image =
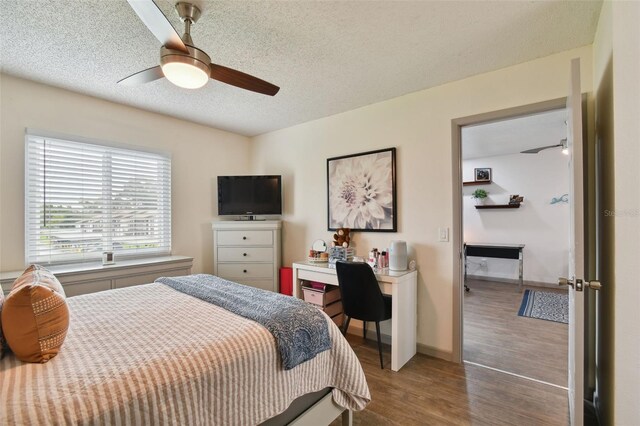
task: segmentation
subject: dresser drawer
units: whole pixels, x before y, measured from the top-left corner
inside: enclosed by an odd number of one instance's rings
[[[218,247],[217,255],[218,259],[218,262],[273,262],[273,247]]]
[[[245,246],[266,245],[273,245],[273,232],[268,230],[250,230],[244,231],[228,230],[221,230],[216,232],[217,238],[217,246],[234,246],[241,245]]]
[[[218,263],[217,276],[229,279],[240,278],[268,278],[273,277],[274,272],[274,268],[273,264],[231,263]]]

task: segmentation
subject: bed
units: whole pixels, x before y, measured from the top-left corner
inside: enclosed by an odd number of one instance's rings
[[[349,420],[351,411],[363,409],[371,398],[360,363],[335,324],[326,316],[332,348],[288,371],[282,368],[273,335],[259,324],[159,283],[154,283],[69,298],[70,329],[60,354],[45,364],[23,363],[10,354],[0,361],[0,424],[40,424],[49,423],[72,424],[169,424],[228,425],[282,424],[326,414],[335,418],[344,409],[343,424]]]

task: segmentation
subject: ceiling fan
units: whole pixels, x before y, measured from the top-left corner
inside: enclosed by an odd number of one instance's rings
[[[160,65],[136,73],[118,81],[118,84],[134,86],[154,81],[164,77],[177,86],[190,89],[196,89],[205,85],[210,78],[244,89],[267,95],[273,96],[279,91],[279,87],[260,79],[233,69],[212,63],[208,54],[195,46],[190,35],[191,25],[196,23],[201,14],[200,9],[194,5],[186,2],[178,2],[175,6],[177,12],[185,26],[184,34],[181,38],[155,3],[151,0],[126,0],[142,21],[162,44],[160,51]]]
[[[568,139],[564,138],[560,141],[560,144],[553,145],[535,148],[519,152],[525,154],[536,154],[542,151],[543,150],[558,147],[562,147],[562,153],[566,155],[568,155],[568,149],[567,140]]]

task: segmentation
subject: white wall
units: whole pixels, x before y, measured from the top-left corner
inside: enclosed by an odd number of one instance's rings
[[[569,230],[569,209],[567,203],[550,204],[551,200],[569,192],[568,157],[562,154],[560,148],[542,151],[538,154],[515,154],[463,160],[463,181],[474,181],[474,168],[492,167],[492,184],[480,186],[465,186],[463,190],[464,241],[472,242],[526,244],[523,251],[524,263],[524,280],[554,284],[560,276],[568,274]],[[468,274],[481,277],[491,277],[507,279],[518,279],[518,262],[513,260],[486,258],[486,267],[481,266],[482,258],[472,257],[468,260]],[[477,210],[471,195],[478,187],[490,192],[486,204],[507,204],[511,194],[524,195],[524,202],[519,209]]]
[[[151,148],[172,152],[172,253],[194,257],[194,272],[212,272],[212,235],[210,223],[216,214],[216,176],[220,174],[241,174],[249,172],[250,158],[250,141],[246,137],[154,113],[148,112],[76,93],[0,74],[0,271],[21,270],[24,266],[24,134],[27,127],[47,131]]]
[[[640,258],[640,91],[640,2],[614,2],[613,13],[613,64],[615,159],[615,269],[616,278],[615,305],[615,411],[615,423],[619,425],[638,423],[640,416],[640,407],[637,398],[640,394],[640,323],[637,312],[640,302],[640,286],[638,282],[638,262]]]
[[[640,2],[606,1],[603,7],[594,44],[594,87],[597,93],[596,104],[596,134],[603,156],[603,209],[600,213],[601,220],[600,245],[603,257],[599,270],[603,288],[598,296],[601,334],[599,367],[600,395],[605,423],[619,425],[637,424],[640,417],[640,406],[636,403],[640,391],[640,324],[637,313],[640,302],[640,288],[637,277],[640,254],[640,201],[638,186],[640,182],[640,123],[638,119],[640,115],[640,29]]]
[[[613,168],[613,176],[605,190],[613,192],[614,207],[608,211],[602,212],[612,234],[604,236],[612,242],[613,263],[610,277],[612,282],[604,282],[603,286],[611,284],[614,302],[610,314],[614,316],[614,324],[605,332],[612,333],[615,344],[613,371],[606,372],[613,375],[613,425],[637,424],[640,417],[640,407],[636,401],[640,392],[640,324],[636,314],[640,300],[640,287],[637,282],[640,253],[640,201],[638,186],[640,182],[640,123],[638,119],[640,115],[640,48],[640,27],[640,2],[616,2],[605,4],[594,47],[596,58],[596,84],[601,85],[609,84],[601,74],[606,74],[608,61],[612,61],[612,95],[613,105],[606,105],[613,111],[613,148],[610,163],[604,166]]]
[[[425,90],[329,117],[259,136],[254,138],[253,163],[255,173],[283,173],[285,191],[283,247],[285,264],[304,258],[313,241],[318,238],[329,239],[331,234],[327,229],[326,174],[326,158],[388,147],[397,146],[398,233],[359,233],[354,236],[358,253],[363,254],[371,247],[386,247],[390,240],[401,239],[408,241],[411,257],[417,259],[419,271],[418,294],[418,342],[445,353],[452,352],[452,310],[453,256],[451,244],[438,242],[438,227],[452,227],[452,196],[451,119],[567,96],[570,59],[581,56],[585,91],[591,90],[591,46],[581,48]]]

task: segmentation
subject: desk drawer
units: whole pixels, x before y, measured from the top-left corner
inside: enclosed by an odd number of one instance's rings
[[[320,291],[316,290],[306,287],[302,287],[304,298],[305,301],[319,306],[324,307],[333,303],[341,299],[341,294],[338,287],[330,286],[334,288],[332,288],[328,291]]]
[[[273,245],[273,232],[268,230],[249,230],[245,231],[225,230],[221,230],[216,233],[218,246],[235,246],[239,245],[244,246],[267,245],[268,246]]]
[[[328,284],[338,285],[338,281],[337,277],[335,273],[324,273],[306,270],[302,269],[298,269],[298,279],[306,280],[311,281],[315,281]]]
[[[331,318],[336,325],[341,328],[342,328],[344,319],[344,314],[342,313],[340,313],[332,317]]]
[[[218,251],[217,253],[219,262],[273,262],[273,247],[218,247]]]
[[[273,278],[274,270],[273,264],[263,264],[241,263],[219,263],[217,272],[218,276],[231,279],[236,278]]]
[[[323,311],[330,317],[333,317],[342,313],[343,313],[343,309],[342,302],[338,301],[336,302],[324,307]]]

